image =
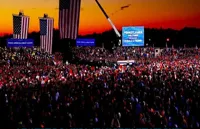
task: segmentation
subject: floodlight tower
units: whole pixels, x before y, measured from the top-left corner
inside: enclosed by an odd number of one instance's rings
[[[111,20],[101,5],[98,1],[99,0],[95,0],[98,6],[101,10],[108,21],[112,27],[114,29],[115,33],[119,39],[118,42],[119,47],[121,44],[121,35]]]

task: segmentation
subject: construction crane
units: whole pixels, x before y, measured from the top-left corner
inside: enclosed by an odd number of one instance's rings
[[[121,35],[111,20],[101,5],[98,1],[99,0],[95,0],[98,6],[101,10],[108,21],[112,27],[115,32],[115,33],[119,39],[118,42],[119,47],[121,44]]]

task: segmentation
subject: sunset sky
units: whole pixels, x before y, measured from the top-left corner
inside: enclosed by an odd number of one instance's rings
[[[117,27],[120,31],[122,26],[144,26],[147,28],[154,28],[152,27],[161,28],[159,27],[166,28],[180,29],[184,27],[196,27],[200,28],[200,11],[199,7],[200,3],[200,0],[99,0],[99,1],[113,22]],[[0,34],[7,33],[12,33],[12,14],[18,14],[19,10],[23,10],[25,15],[31,16],[30,23],[29,32],[35,31],[39,31],[39,22],[38,17],[42,17],[44,13],[47,13],[50,17],[54,17],[55,21],[55,28],[58,28],[58,0],[0,0],[0,12],[1,16],[0,25]],[[96,32],[101,32],[112,28],[97,5],[94,0],[82,0],[81,7],[80,22],[79,33],[80,35]],[[131,3],[129,7],[122,10],[120,8]]]

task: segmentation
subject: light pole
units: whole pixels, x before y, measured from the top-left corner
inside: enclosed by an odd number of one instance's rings
[[[166,40],[166,48],[168,48],[168,44],[170,40],[168,37]]]
[[[149,38],[149,45],[151,45],[151,38]]]

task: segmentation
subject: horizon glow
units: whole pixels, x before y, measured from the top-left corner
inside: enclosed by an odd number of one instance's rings
[[[185,27],[193,27],[200,28],[200,11],[199,7],[200,3],[200,0],[151,0],[151,2],[148,0],[108,0],[99,0],[99,1],[119,31],[124,26],[143,26],[146,28],[170,28],[174,29],[179,30]],[[12,33],[12,14],[18,14],[19,10],[23,10],[25,15],[30,16],[30,20],[29,33],[35,31],[39,31],[39,17],[43,16],[44,13],[46,13],[51,17],[53,17],[55,22],[54,26],[56,30],[58,27],[58,0],[33,0],[35,1],[27,0],[7,0],[1,2],[0,7],[0,13],[2,17],[0,21],[0,35]],[[96,4],[94,0],[82,0],[81,7],[80,21],[79,30],[79,35],[91,34],[95,32],[100,33],[104,31],[112,29],[111,25],[109,23],[99,8]],[[132,4],[128,7],[120,10],[122,6],[130,5],[128,4]]]

